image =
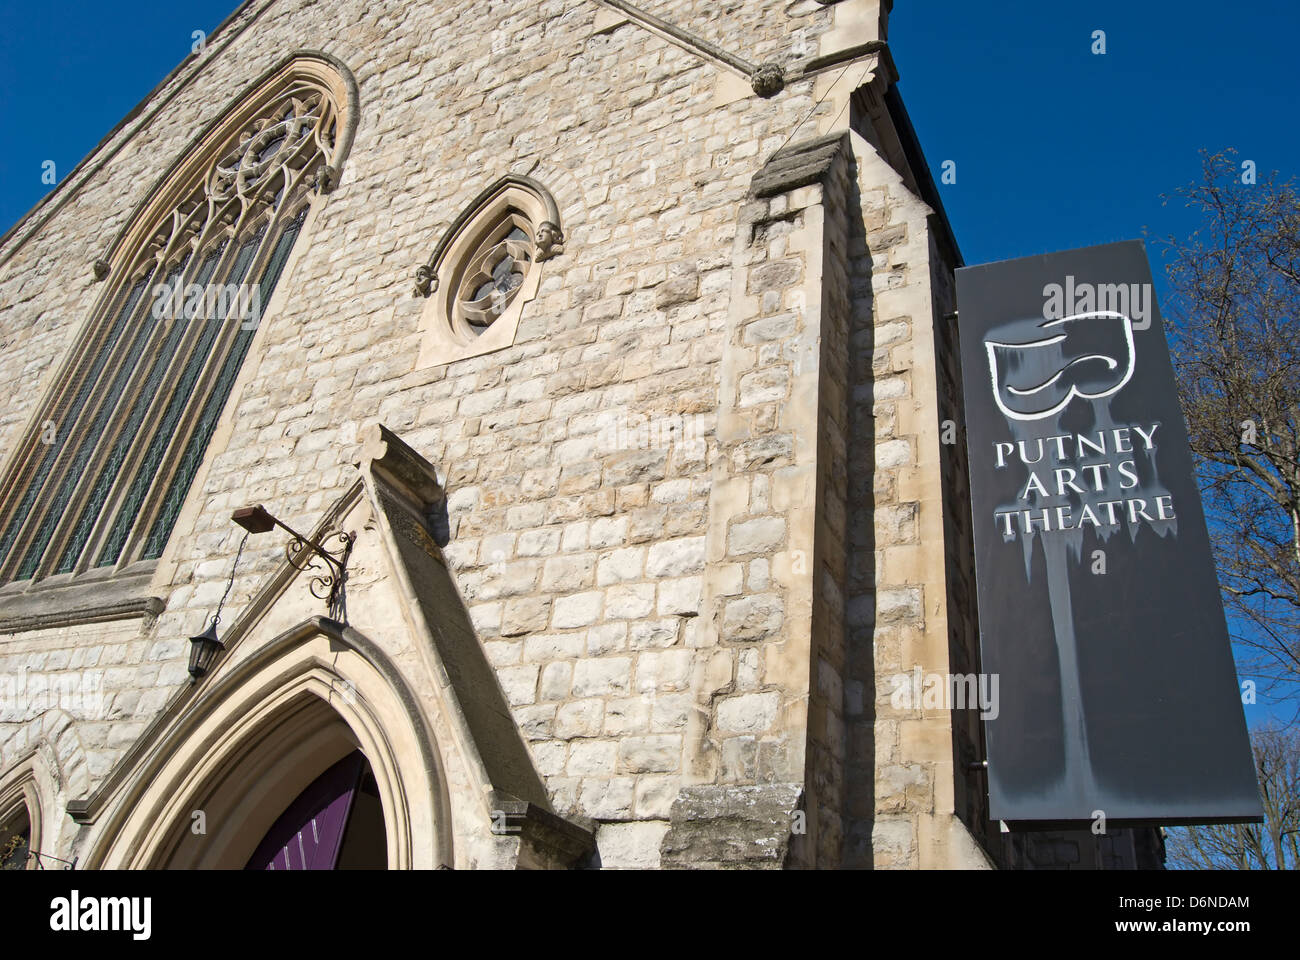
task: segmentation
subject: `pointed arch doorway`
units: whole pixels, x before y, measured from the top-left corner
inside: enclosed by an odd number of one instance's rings
[[[328,870],[354,868],[385,869],[401,861],[388,838],[402,835],[403,791],[394,787],[382,747],[363,729],[354,729],[337,709],[342,705],[303,690],[260,720],[194,796],[193,807],[204,811],[204,829],[194,833],[187,818],[181,817],[149,866],[171,868]],[[379,764],[372,766],[370,756],[379,757]]]
[[[197,702],[178,712],[158,742],[131,773],[102,819],[84,860],[87,868],[244,869],[260,851],[267,867],[300,827],[311,831],[311,809],[319,813],[348,791],[350,808],[339,832],[332,866],[429,869],[454,862],[450,807],[434,732],[406,678],[382,649],[352,628],[316,616],[280,634],[214,677]],[[312,786],[336,765],[360,751],[366,761],[359,775],[321,796]],[[288,811],[308,792],[314,793],[291,816]],[[308,860],[301,857],[289,869],[303,869]]]

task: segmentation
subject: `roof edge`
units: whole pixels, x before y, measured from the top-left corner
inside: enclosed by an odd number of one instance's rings
[[[953,230],[916,133],[896,84],[890,84],[884,94],[883,99],[909,166],[915,178],[923,200],[934,210],[943,239],[950,248],[954,263],[954,269],[965,265]]]

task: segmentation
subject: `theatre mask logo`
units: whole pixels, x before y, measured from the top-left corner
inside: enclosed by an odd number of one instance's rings
[[[1253,819],[1260,806],[1210,549],[1164,333],[1142,244],[1129,242],[958,270],[958,302],[983,672],[1001,676],[1001,709],[986,721],[990,813],[1005,821],[1085,822],[1104,809],[1108,822],[1200,822]]]
[[[985,340],[994,395],[1002,414],[1012,420],[1038,420],[1059,414],[1075,396],[1089,401],[1110,396],[1122,388],[1133,375],[1135,362],[1132,319],[1124,314],[1106,311],[1076,314],[1059,319],[1018,321],[997,329]]]

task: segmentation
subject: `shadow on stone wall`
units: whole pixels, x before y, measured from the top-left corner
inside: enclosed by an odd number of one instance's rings
[[[872,837],[876,803],[875,786],[876,764],[875,724],[876,675],[874,649],[876,559],[875,512],[876,419],[874,413],[874,360],[876,343],[872,256],[861,215],[862,201],[854,169],[847,194],[847,251],[851,297],[848,336],[846,447],[845,614],[845,720],[846,752],[843,867],[870,868],[874,865]]]

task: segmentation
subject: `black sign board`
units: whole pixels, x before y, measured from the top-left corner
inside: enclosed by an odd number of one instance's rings
[[[1262,813],[1229,640],[1175,381],[1143,245],[1133,241],[960,269],[957,281],[983,672],[997,678],[998,703],[985,714],[990,816],[1003,821],[1192,823],[1256,820]]]

